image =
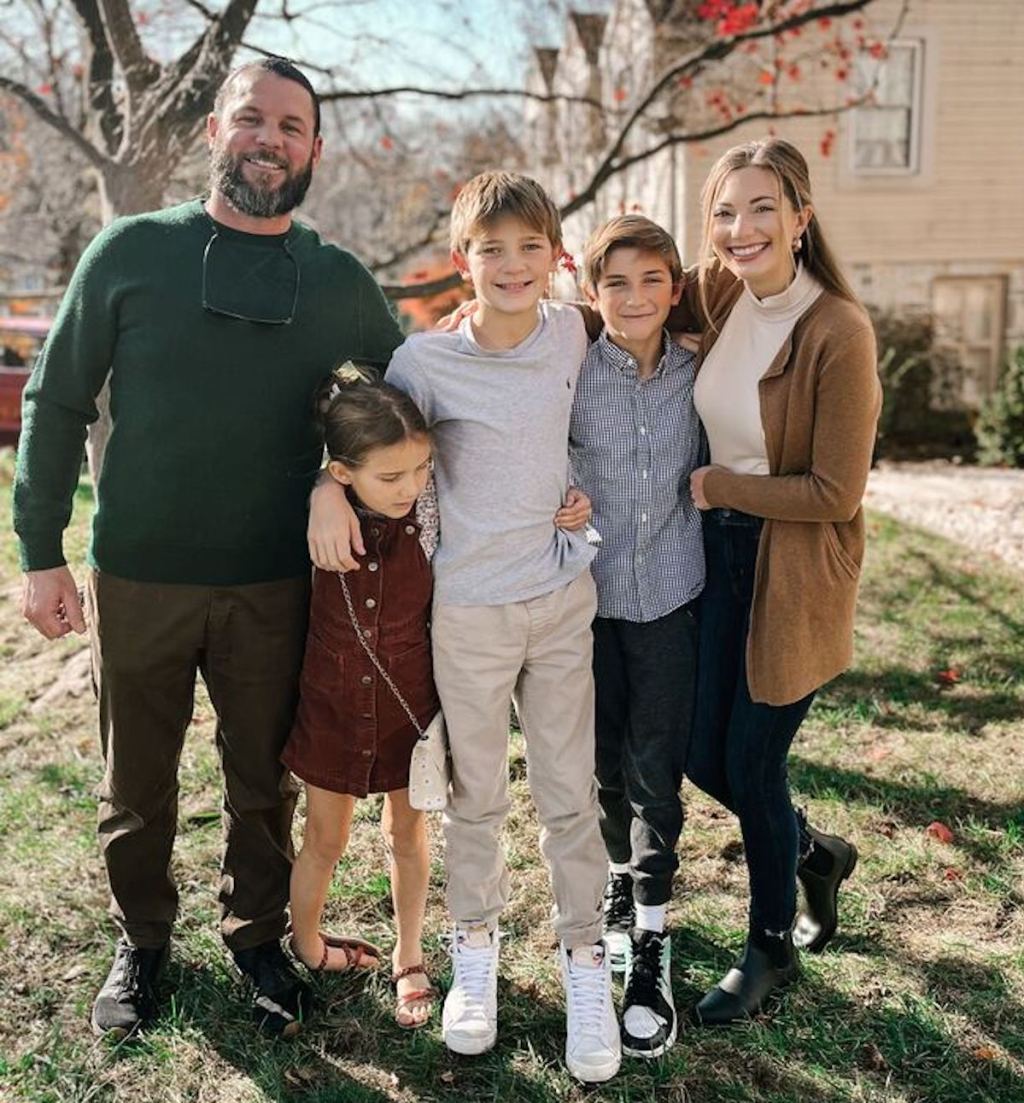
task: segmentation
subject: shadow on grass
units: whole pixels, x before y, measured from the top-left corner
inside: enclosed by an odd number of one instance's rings
[[[1008,996],[1008,985],[999,970],[949,956],[937,961],[920,962],[898,948],[886,947],[883,952],[923,978],[927,996],[940,1006],[949,1005],[970,1024],[962,1035],[943,1028],[925,998],[889,992],[884,985],[867,986],[855,1001],[827,981],[831,953],[815,961],[804,960],[805,969],[800,981],[754,1022],[712,1032],[691,1026],[680,1045],[691,1050],[686,1084],[693,1099],[822,1101],[901,1098],[922,1103],[1014,1103],[1024,1096],[1024,1079],[1016,1069],[979,1046],[979,1032],[990,1035],[1011,1054],[1019,1053],[1024,1024],[1024,1008]],[[731,955],[693,929],[676,934],[672,945],[693,971],[711,979],[721,974]],[[701,988],[675,981],[676,1004],[692,1004]]]
[[[974,691],[969,695],[946,690],[936,682],[936,672],[948,665],[951,646],[937,646],[931,671],[923,671],[897,666],[868,671],[860,669],[849,671],[821,692],[819,707],[863,713],[868,702],[872,725],[881,729],[904,729],[909,722],[904,709],[909,706],[919,706],[931,716],[931,728],[935,730],[976,735],[990,722],[1015,722],[1022,714],[1021,693],[1010,685],[987,688],[975,683],[966,683]],[[992,686],[991,671],[1006,669],[1006,676],[999,676],[1004,685],[1011,676],[1016,680],[1020,678],[1020,656],[1001,654],[981,656],[975,661],[986,664],[991,674],[985,680]],[[921,727],[923,718],[915,716],[914,727]]]
[[[996,967],[947,955],[934,961],[920,962],[919,969],[929,996],[940,1006],[950,1006],[981,1027],[1011,1053],[1024,1056],[1024,1005],[1013,997],[1004,973]]]
[[[993,829],[1005,830],[1012,824],[1024,824],[1024,799],[999,802],[984,800],[962,789],[936,782],[908,783],[813,761],[794,754],[788,761],[789,774],[794,788],[810,796],[835,796],[883,811],[909,826],[925,826],[936,819],[948,822],[974,818]],[[981,846],[979,856],[986,860],[992,856]],[[958,837],[957,845],[968,842]]]
[[[945,593],[960,600],[963,606],[983,613],[1001,626],[1015,643],[1024,645],[1024,620],[1014,616],[992,600],[994,578],[988,564],[981,570],[965,570],[949,566],[932,551],[923,549],[905,540],[900,545],[900,559],[884,574],[877,570],[870,570],[863,609],[874,608],[882,619],[901,619],[901,614],[914,615],[921,590],[926,588],[930,595]],[[1017,589],[1008,570],[1004,570],[1005,583],[999,589]],[[930,534],[920,532],[925,540],[934,541]]]
[[[257,1040],[246,998],[234,978],[207,967],[177,967],[169,978],[175,984],[176,1018],[203,1034],[218,1055],[254,1082],[268,1099],[323,1103],[382,1103],[402,1088],[418,1099],[494,1099],[541,1103],[551,1098],[549,1068],[559,1066],[563,1058],[564,1011],[540,997],[539,992],[499,981],[502,1033],[495,1051],[478,1058],[464,1058],[448,1052],[440,1037],[440,1008],[429,1026],[417,1031],[404,1030],[392,1022],[393,994],[384,976],[314,978],[314,1014],[295,1040]]]

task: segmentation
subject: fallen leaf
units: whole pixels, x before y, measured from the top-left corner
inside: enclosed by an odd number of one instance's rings
[[[316,1073],[310,1068],[302,1066],[297,1066],[293,1068],[285,1069],[283,1075],[285,1081],[294,1086],[298,1087],[302,1087],[315,1081],[316,1077]]]
[[[81,964],[77,964],[68,969],[62,976],[61,980],[68,982],[78,978],[89,971],[88,966]]]
[[[948,867],[944,870],[943,879],[947,881],[954,882],[963,880],[963,874],[960,870],[953,867]]]
[[[983,1045],[976,1048],[972,1051],[972,1055],[976,1060],[989,1061],[995,1060],[997,1056],[997,1051],[991,1046],[987,1045]]]
[[[454,1072],[450,1070],[446,1070],[441,1074],[439,1078],[441,1082],[447,1085],[452,1085],[455,1081],[455,1076]]]
[[[949,827],[940,821],[933,821],[925,830],[926,835],[946,844],[952,844],[954,837],[953,833]]]
[[[887,1070],[889,1066],[884,1056],[875,1044],[869,1042],[861,1049],[860,1056],[860,1060],[861,1066],[867,1069],[878,1072],[882,1072]]]
[[[884,820],[879,824],[878,831],[884,836],[890,839],[894,837],[898,828],[898,824],[892,820]]]
[[[961,673],[956,667],[949,667],[938,672],[935,677],[937,682],[941,685],[946,686],[951,686],[957,684],[961,679]]]

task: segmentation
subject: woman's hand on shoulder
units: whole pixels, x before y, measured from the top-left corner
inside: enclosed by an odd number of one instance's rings
[[[310,557],[316,567],[325,570],[346,572],[360,568],[353,554],[366,554],[358,519],[341,486],[325,470],[320,476],[311,494],[307,538]]]

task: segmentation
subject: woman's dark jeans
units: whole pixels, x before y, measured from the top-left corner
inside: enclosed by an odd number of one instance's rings
[[[689,780],[738,815],[743,838],[750,881],[750,931],[777,934],[790,930],[796,912],[796,871],[800,834],[789,791],[786,761],[790,745],[813,700],[814,693],[784,707],[752,702],[747,685],[746,648],[761,519],[729,509],[713,509],[703,515],[707,579],[701,600],[696,709],[687,768]]]

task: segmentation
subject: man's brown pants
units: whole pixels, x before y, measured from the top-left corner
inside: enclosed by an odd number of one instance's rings
[[[201,672],[217,715],[216,740],[224,775],[223,819],[226,838],[220,892],[222,934],[232,951],[247,948],[283,935],[292,855],[290,828],[297,789],[279,759],[293,719],[308,615],[308,577],[233,587],[139,583],[93,571],[86,595],[105,769],[98,812],[99,836],[111,888],[111,913],[131,942],[141,947],[157,947],[169,940],[179,901],[170,866],[177,821],[178,766],[186,730],[192,717],[196,672]]]

